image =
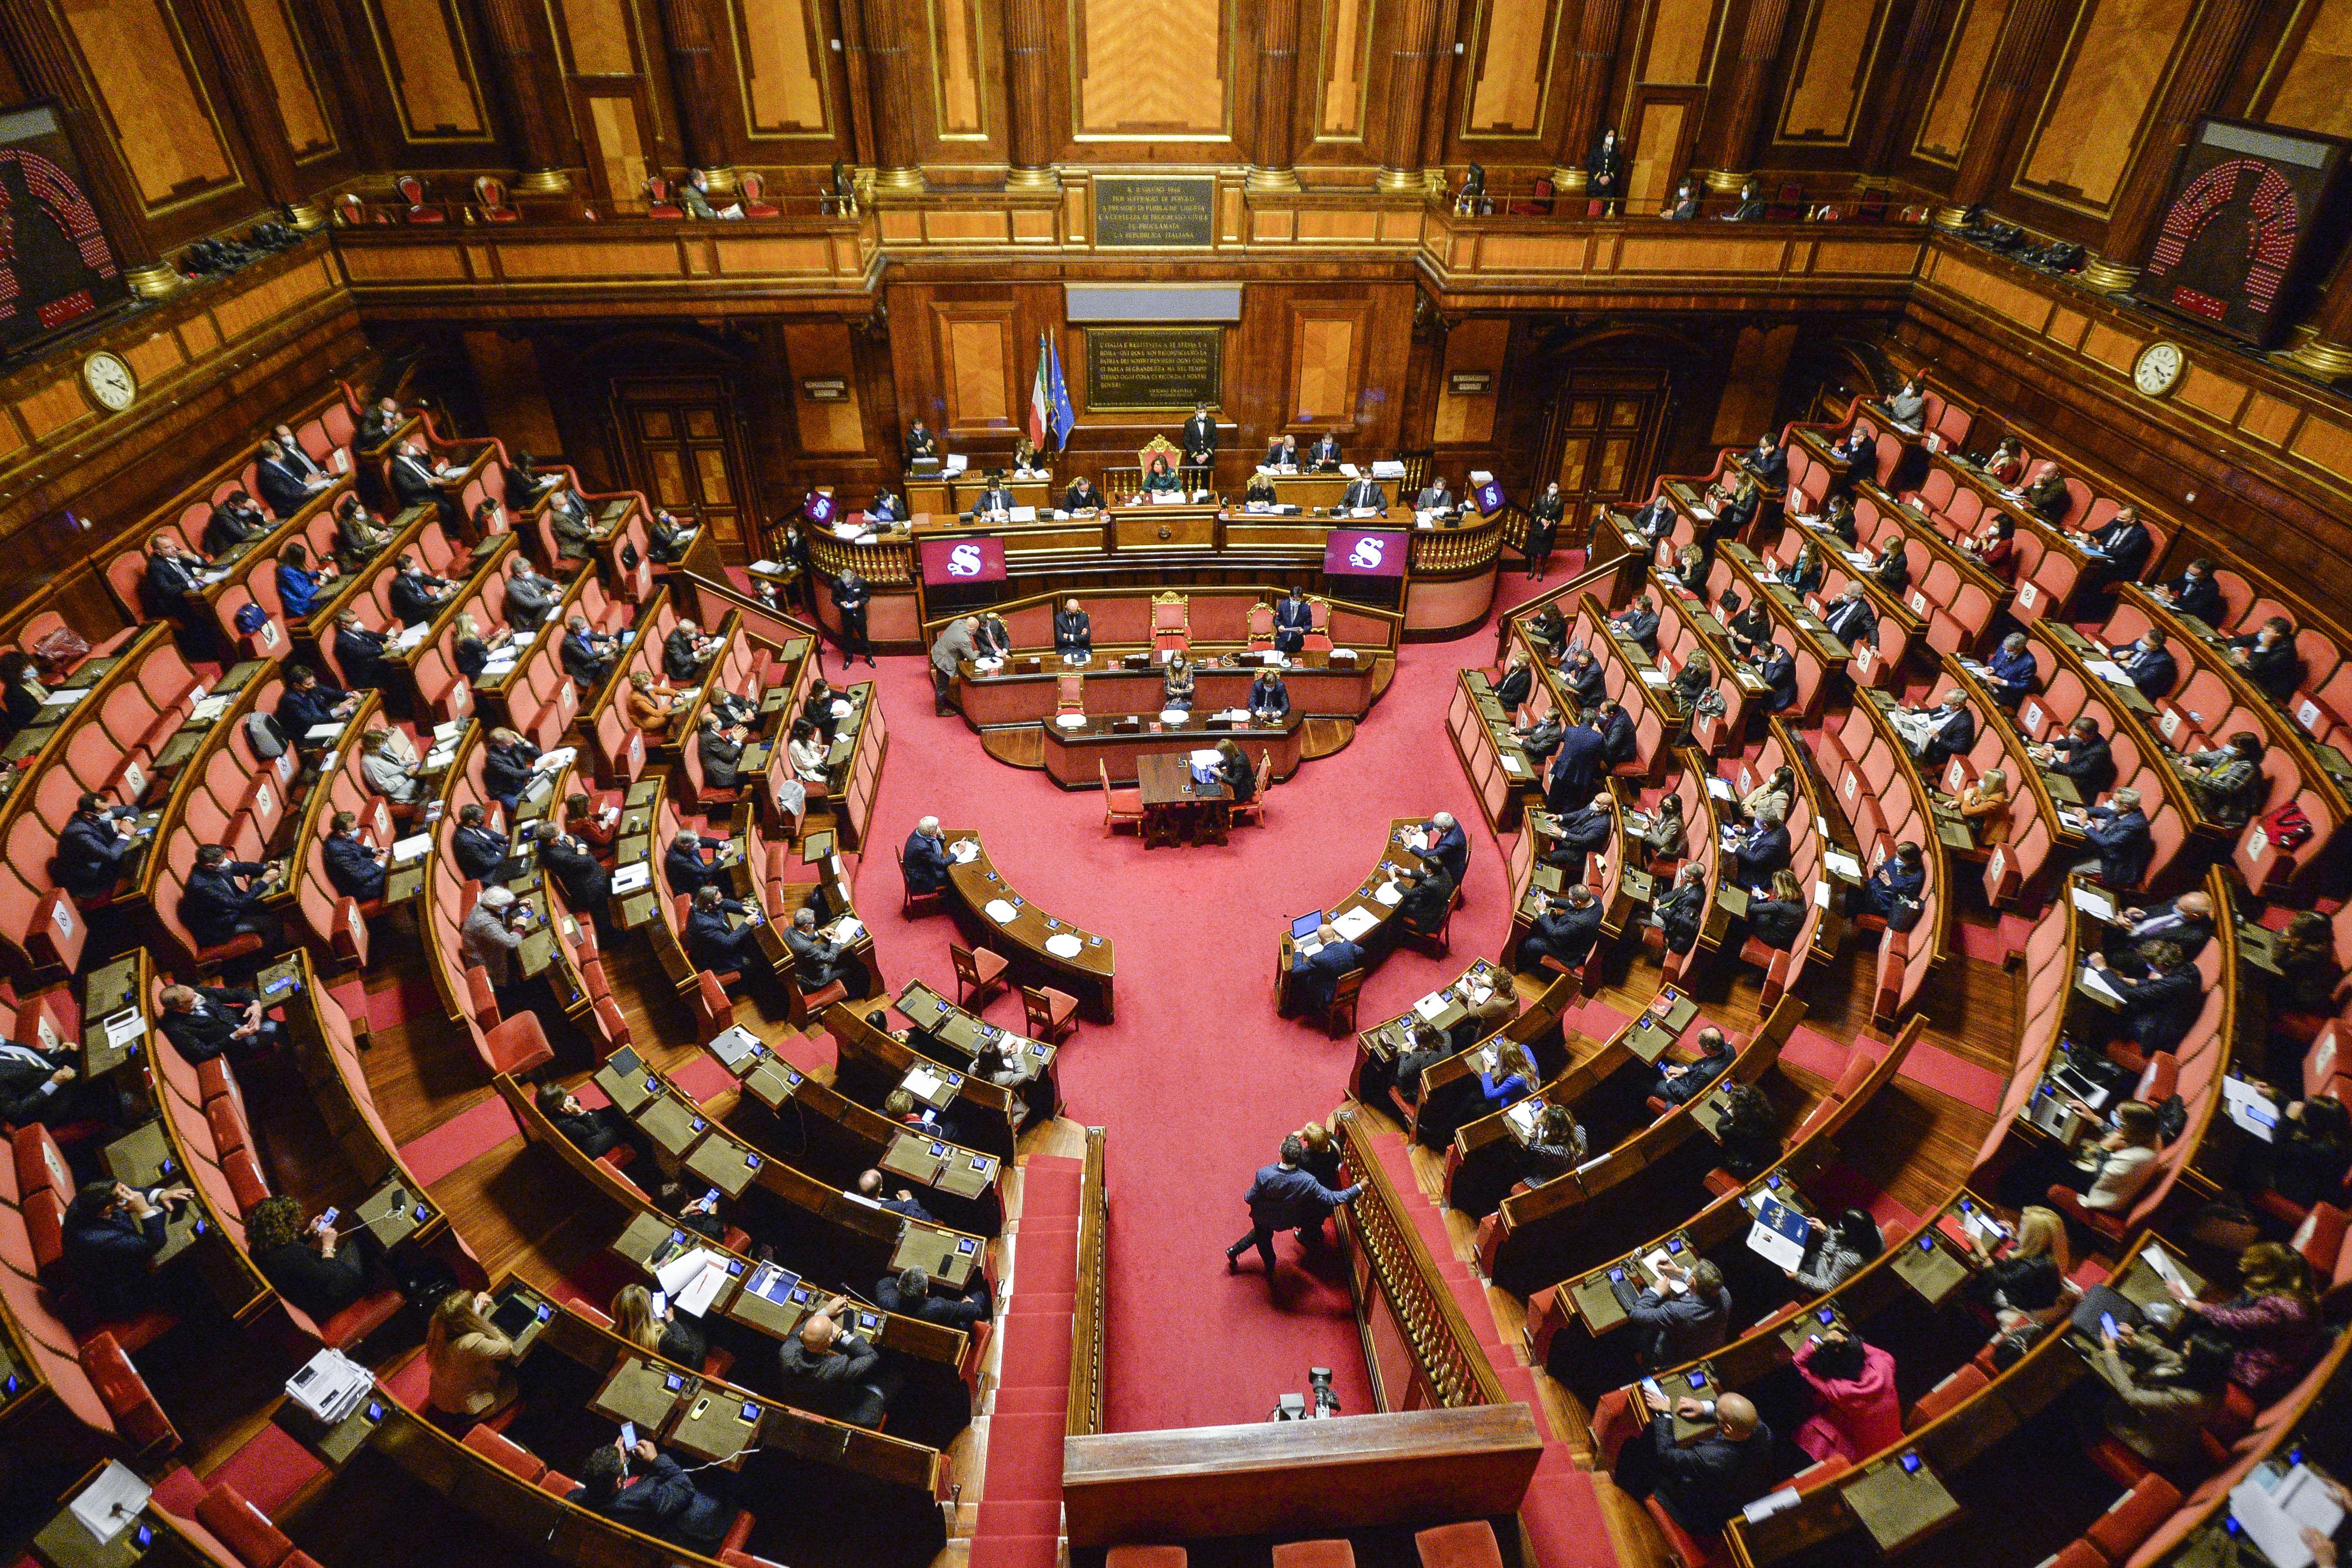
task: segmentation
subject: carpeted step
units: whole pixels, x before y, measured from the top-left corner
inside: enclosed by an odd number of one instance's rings
[[[1034,1536],[976,1535],[971,1543],[968,1560],[971,1568],[1057,1568],[1060,1556],[1059,1535]]]
[[[1049,1414],[1058,1422],[1066,1418],[1067,1393],[1066,1381],[1059,1385],[1034,1385],[1019,1387],[1003,1387],[998,1390],[992,1408],[994,1415],[1008,1416]]]
[[[984,1510],[994,1504],[1034,1501],[1060,1503],[1062,1488],[1065,1413],[1056,1411],[1035,1413],[1000,1413],[991,1417],[987,1433],[987,1462],[982,1494]]]
[[[1022,1536],[1055,1535],[1060,1534],[1062,1505],[1058,1495],[1045,1500],[1002,1500],[985,1494],[981,1502],[974,1533],[976,1539],[991,1535]],[[992,1481],[996,1469],[992,1449],[989,1471]],[[1055,1464],[1060,1463],[1057,1440]]]
[[[1053,1315],[1066,1319],[1074,1315],[1076,1297],[1073,1291],[1045,1289],[1024,1290],[1016,1289],[1008,1299],[1007,1312],[1024,1315]]]
[[[1001,1371],[1001,1385],[1008,1388],[1036,1385],[1066,1386],[1072,1357],[1072,1347],[1067,1331],[1054,1333],[1045,1324],[1019,1319],[1008,1326]]]
[[[1563,1447],[1548,1444],[1518,1511],[1534,1554],[1530,1568],[1617,1568],[1618,1561],[1592,1474],[1578,1469]]]

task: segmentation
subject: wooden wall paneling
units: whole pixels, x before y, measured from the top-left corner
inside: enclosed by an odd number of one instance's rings
[[[684,162],[684,153],[664,109],[671,95],[667,71],[658,68],[659,28],[645,9],[647,0],[544,0],[565,78],[569,122],[579,140],[594,198],[613,208],[643,210],[642,181],[649,172]]]
[[[838,322],[783,323],[780,328],[786,373],[790,379],[790,400],[801,447],[810,452],[832,455],[862,454],[868,447],[852,332],[846,325]],[[807,394],[806,382],[813,379],[839,380],[846,391],[840,401],[820,401]]]
[[[1912,156],[1949,168],[1957,168],[1987,81],[1991,61],[2009,9],[2009,0],[1959,0],[1961,9],[1948,39],[1912,150]]]
[[[1234,0],[1066,0],[1073,139],[1079,143],[1133,141],[1220,141],[1233,138],[1239,34]]]
[[[1482,445],[1493,441],[1512,324],[1509,317],[1479,317],[1461,322],[1447,334],[1442,371],[1434,387],[1434,412],[1431,425],[1431,440],[1433,446]],[[1480,373],[1488,377],[1485,393],[1455,393],[1450,390],[1452,377],[1458,372]]]
[[[1564,7],[1551,0],[1473,0],[1463,73],[1468,84],[1459,132],[1464,141],[1545,141]]]
[[[59,0],[67,27],[149,216],[155,216],[242,183],[223,115],[205,83],[190,34],[166,0]]]
[[[1679,175],[1689,167],[1689,149],[1696,130],[1700,93],[1691,89],[1643,89],[1639,99],[1639,116],[1628,147],[1625,205],[1629,211],[1654,211],[1672,193]]]
[[[635,77],[642,74],[642,43],[636,28],[636,18],[625,0],[548,0],[550,14],[572,74],[587,77]]]
[[[987,149],[1003,129],[1001,110],[992,92],[992,64],[999,48],[980,0],[919,0],[925,22],[922,66],[929,81],[929,120],[925,135],[939,150],[928,162],[968,163],[990,161]],[[898,106],[885,105],[886,113]]]
[[[339,143],[326,108],[314,59],[296,26],[287,0],[243,0],[287,132],[288,142],[299,164],[328,158],[339,151]]]
[[[1739,330],[1709,439],[1713,444],[1749,444],[1769,426],[1779,400],[1782,376],[1797,341],[1799,328],[1791,323],[1769,328],[1748,325]]]
[[[1301,431],[1352,430],[1362,376],[1367,307],[1361,304],[1293,305],[1286,424]]]
[[[2255,92],[2251,116],[2272,123],[2325,134],[2352,136],[2352,0],[2299,0]]]
[[[1424,170],[1435,171],[1443,181],[1451,153],[1459,150],[1456,106],[1466,103],[1471,90],[1471,47],[1466,36],[1475,20],[1475,0],[1438,0],[1435,38],[1436,52],[1429,82],[1430,101],[1424,117],[1420,162]],[[1451,161],[1468,162],[1467,153]]]
[[[950,438],[989,434],[1009,431],[1013,423],[1018,305],[1012,303],[932,302],[931,308],[937,384],[945,403],[942,418],[936,427]]]
[[[1889,0],[1812,0],[1791,53],[1796,65],[1790,74],[1774,139],[1776,144],[1848,148],[1853,141],[1864,90],[1876,63],[1891,5]]]
[[[1305,0],[1301,26],[1314,18],[1318,47],[1310,150],[1366,146],[1373,98],[1374,56],[1372,42],[1377,10],[1391,0]]]
[[[400,111],[403,135],[412,145],[492,141],[472,46],[451,0],[363,0],[381,65]]]
[[[472,371],[475,392],[489,432],[504,440],[509,452],[529,451],[542,464],[565,458],[562,440],[546,390],[547,382],[532,341],[527,337],[492,329],[463,331],[461,337],[466,357]]]
[[[832,95],[828,63],[830,34],[818,0],[726,0],[735,65],[740,86],[744,134],[748,139],[833,140]]]
[[[2093,217],[2104,217],[2168,80],[2193,10],[2193,0],[2085,0],[2077,13],[2056,72],[2040,107],[2012,188]]]
[[[625,86],[617,90],[588,89],[580,95],[588,110],[588,122],[583,129],[590,160],[591,178],[600,198],[616,208],[643,210],[646,204],[642,193],[644,183],[651,172],[640,115],[640,92]]]

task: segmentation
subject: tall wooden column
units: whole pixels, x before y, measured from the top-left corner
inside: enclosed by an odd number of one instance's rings
[[[572,183],[542,70],[544,61],[552,57],[541,49],[546,12],[524,0],[478,0],[515,142],[509,150],[521,170],[515,187],[519,193],[553,194],[570,192]]]
[[[1957,229],[1969,208],[1982,202],[1990,190],[2019,118],[2030,98],[2044,86],[2036,69],[2060,8],[2059,0],[2020,0],[2010,11],[1954,181],[1949,204],[1936,215],[1938,225]]]
[[[736,189],[735,172],[727,162],[719,105],[727,101],[728,84],[722,81],[716,58],[714,33],[703,0],[662,0],[659,6],[679,115],[681,141],[690,167],[704,174],[709,191],[714,195],[731,194]]]
[[[1890,78],[1895,102],[1904,102],[1930,90],[1948,38],[1947,30],[1956,0],[1915,0]],[[1900,115],[1889,113],[1876,116],[1868,134],[1863,167],[1871,172],[1885,172],[1891,162],[1893,140],[1903,120]]]
[[[1388,102],[1382,131],[1382,162],[1375,185],[1382,193],[1396,194],[1426,190],[1422,160],[1422,133],[1434,43],[1439,0],[1402,0],[1396,8]]]
[[[2194,31],[2183,45],[2179,61],[2146,139],[2128,169],[2112,207],[2107,232],[2098,254],[2087,260],[2081,276],[2090,285],[2111,292],[2127,287],[2144,265],[2160,225],[2173,170],[2197,121],[2216,109],[2256,16],[2259,0],[2207,0]]]
[[[927,188],[919,162],[916,108],[919,85],[908,47],[901,0],[844,0],[844,4],[861,6],[871,84],[877,165],[874,185],[878,192],[916,193]]]
[[[1747,17],[1732,79],[1721,149],[1716,168],[1706,174],[1709,189],[1720,192],[1739,191],[1752,172],[1759,153],[1764,120],[1769,108],[1768,87],[1787,28],[1789,0],[1754,0]]]
[[[1049,52],[1050,26],[1045,0],[1005,0],[1003,16],[1009,111],[1009,189],[1058,189],[1059,181],[1054,166],[1056,140],[1050,121],[1051,89]]]
[[[1446,144],[1454,110],[1454,88],[1462,73],[1456,49],[1464,12],[1463,0],[1440,0],[1431,59],[1431,74],[1420,160],[1425,177],[1436,190],[1444,188]]]
[[[174,292],[184,281],[163,260],[146,226],[144,207],[105,120],[88,98],[69,48],[57,26],[50,6],[0,2],[0,41],[29,95],[53,100],[64,131],[82,166],[82,186],[99,216],[110,246],[131,288],[144,298],[160,298]]]
[[[262,62],[247,16],[233,0],[194,0],[198,21],[220,67],[223,87],[253,162],[256,183],[264,197],[285,214],[295,227],[307,231],[323,226],[324,212],[319,204],[303,201],[282,112]]]
[[[1588,178],[1586,161],[1602,129],[1601,122],[1615,68],[1622,15],[1622,0],[1586,0],[1580,17],[1570,85],[1568,115],[1556,152],[1552,179],[1557,191],[1570,192],[1584,190]],[[1620,128],[1619,145],[1625,143],[1624,128]]]
[[[2282,357],[2298,369],[2325,380],[2340,381],[2352,376],[2352,255],[2336,267],[2311,324],[2297,330],[2303,340]]]
[[[1297,44],[1300,0],[1265,0],[1261,14],[1256,74],[1254,157],[1247,177],[1248,189],[1261,191],[1297,191],[1300,185],[1294,170],[1294,119],[1297,78]]]

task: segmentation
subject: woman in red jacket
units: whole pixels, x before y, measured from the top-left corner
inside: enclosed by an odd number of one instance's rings
[[[1799,1351],[1793,1358],[1795,1367],[1812,1390],[1818,1409],[1795,1433],[1795,1444],[1817,1462],[1835,1457],[1850,1463],[1899,1442],[1904,1435],[1900,1402],[1895,1388],[1895,1362],[1891,1353],[1850,1336],[1843,1327],[1831,1327]]]

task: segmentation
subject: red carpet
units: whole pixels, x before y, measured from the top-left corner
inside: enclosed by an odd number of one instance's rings
[[[493,1094],[401,1147],[400,1155],[416,1180],[428,1186],[501,1143],[520,1135],[520,1130],[505,1102]]]
[[[986,1467],[971,1554],[972,1568],[1055,1568],[1059,1553],[1061,1485],[1076,1281],[1076,1237],[1082,1165],[1073,1158],[1036,1155],[1024,1163],[1019,1223],[1012,1242],[1013,1262],[1008,1304],[997,1325],[1003,1340],[1000,1384],[988,1426]]]
[[[1254,1169],[1273,1160],[1281,1136],[1339,1104],[1354,1047],[1274,1013],[1271,986],[1277,935],[1290,918],[1345,895],[1373,865],[1390,819],[1450,809],[1468,826],[1473,852],[1450,959],[1395,952],[1365,985],[1363,1019],[1390,1017],[1480,955],[1498,953],[1507,929],[1499,856],[1444,737],[1444,715],[1458,668],[1489,660],[1491,632],[1403,650],[1397,679],[1343,752],[1310,764],[1272,791],[1265,830],[1241,830],[1228,846],[1144,851],[1131,835],[1106,836],[1097,792],[1064,792],[1042,775],[992,761],[960,717],[934,717],[924,662],[898,656],[876,669],[894,740],[856,892],[892,989],[912,977],[949,984],[950,919],[902,920],[895,848],[922,814],[978,830],[1010,883],[1043,909],[1108,937],[1117,945],[1117,1023],[1084,1023],[1063,1054],[1062,1086],[1073,1118],[1105,1127],[1113,1211],[1108,1256],[1108,1425],[1123,1430],[1257,1420],[1287,1391],[1304,1391],[1308,1365],[1331,1365],[1345,1410],[1369,1410],[1369,1390],[1344,1276],[1312,1270],[1286,1236],[1271,1292],[1254,1257],[1228,1278],[1222,1249],[1247,1228],[1241,1199]],[[995,1021],[1018,1019],[1017,997],[991,1005]],[[1502,591],[1514,601],[1531,590],[1521,576],[1506,575]]]

